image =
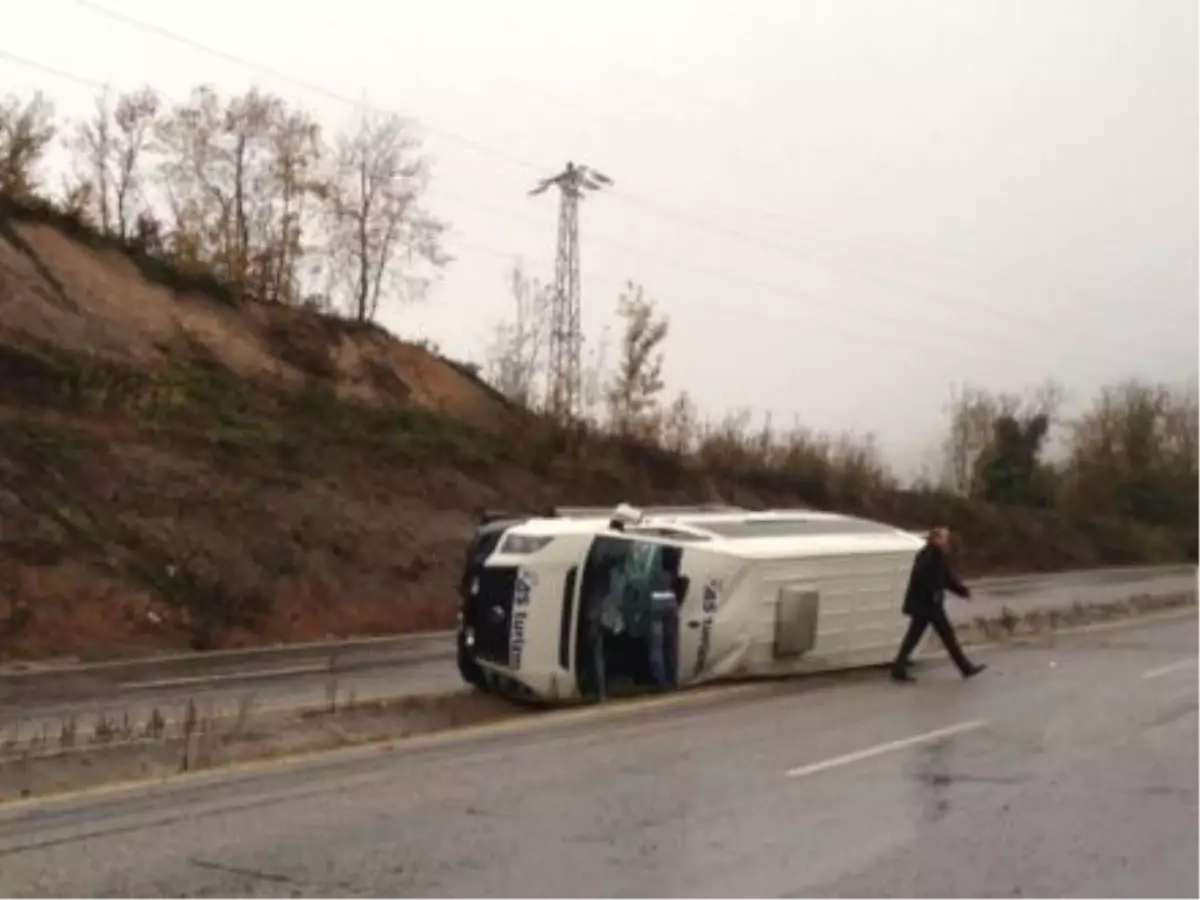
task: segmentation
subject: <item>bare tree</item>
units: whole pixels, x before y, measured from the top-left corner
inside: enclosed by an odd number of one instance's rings
[[[842,499],[852,499],[863,503],[872,493],[895,487],[895,479],[883,458],[874,435],[846,433],[824,440],[827,477],[832,490]]]
[[[487,377],[494,387],[510,399],[532,409],[537,404],[536,389],[543,365],[550,295],[547,288],[538,281],[527,276],[520,265],[515,265],[510,275],[510,288],[515,305],[514,318],[499,324],[487,356]]]
[[[749,433],[753,420],[753,412],[748,408],[742,408],[725,414],[718,423],[708,419],[702,423],[699,429],[696,452],[698,457],[706,464],[729,470],[747,465],[751,458]]]
[[[172,215],[171,252],[182,264],[209,264],[219,269],[218,260],[227,256],[228,226],[232,216],[232,204],[220,170],[222,166],[220,142],[224,125],[223,104],[216,92],[206,85],[194,89],[188,102],[176,105],[156,126],[156,148],[161,156],[160,181]]]
[[[1194,537],[1196,522],[1197,478],[1196,433],[1198,417],[1196,389],[1191,384],[1181,387],[1132,381],[1105,388],[1093,404],[1073,425],[1069,460],[1066,469],[1066,506],[1091,515],[1102,513],[1171,527]]]
[[[229,145],[222,155],[226,162],[232,206],[228,266],[233,280],[244,285],[256,284],[259,298],[270,277],[266,274],[273,256],[268,234],[274,219],[271,192],[274,126],[283,113],[283,103],[279,99],[253,89],[244,95],[230,101],[225,113],[225,131]]]
[[[608,357],[611,340],[610,326],[604,326],[596,341],[587,343],[581,373],[581,412],[584,420],[597,428],[602,428],[608,376]]]
[[[681,455],[691,452],[695,447],[699,434],[699,415],[697,407],[687,391],[681,391],[667,408],[663,421],[662,438],[665,447],[673,452]]]
[[[422,299],[439,271],[450,261],[440,245],[446,226],[422,207],[420,200],[429,180],[428,162],[408,122],[397,116],[380,117],[364,113],[358,130],[339,139],[328,203],[331,270],[352,316],[359,321],[373,321],[383,295],[393,293],[406,300]]]
[[[0,194],[21,201],[27,201],[35,196],[39,187],[37,168],[56,133],[53,106],[39,90],[27,103],[10,95],[0,102]]]
[[[148,147],[159,106],[158,95],[148,87],[139,91],[118,96],[114,105],[107,89],[98,96],[92,117],[77,124],[66,145],[75,155],[77,181],[67,189],[68,207],[87,216],[106,234],[115,234],[124,239],[132,236],[139,205],[143,201],[141,161]]]
[[[113,157],[112,112],[109,92],[106,87],[96,99],[92,117],[76,124],[73,132],[66,142],[69,149],[75,153],[78,182],[68,193],[68,207],[94,221],[103,233],[112,234],[112,167]]]
[[[1198,467],[1198,440],[1200,440],[1200,391],[1196,380],[1192,379],[1173,390],[1164,415],[1164,439],[1182,468],[1195,473]]]
[[[657,418],[658,399],[664,386],[662,375],[663,361],[661,347],[669,332],[669,320],[657,316],[654,301],[645,297],[643,288],[630,282],[619,301],[618,313],[624,324],[619,362],[608,391],[611,424],[620,433],[649,437],[655,433],[660,423]]]
[[[995,420],[1006,415],[1015,415],[1020,407],[1020,397],[1010,394],[994,394],[967,384],[954,390],[949,403],[949,431],[943,443],[941,482],[943,488],[964,496],[977,492],[980,460],[992,444]]]
[[[162,182],[175,218],[175,248],[183,260],[209,264],[218,274],[243,287],[264,282],[261,273],[264,255],[269,257],[269,236],[274,217],[274,197],[271,189],[274,128],[285,110],[281,100],[254,89],[225,103],[211,87],[197,87],[188,102],[177,106],[160,123],[157,129],[158,146],[163,154]]]
[[[1057,474],[1048,462],[1061,421],[1065,393],[1058,383],[1050,380],[1017,393],[994,393],[967,385],[952,393],[949,409],[950,427],[942,445],[940,483],[942,489],[996,503],[1043,506],[1053,503],[1057,488]]]
[[[176,107],[159,123],[157,147],[163,156],[161,179],[175,221],[170,243],[176,259],[210,267],[242,288],[248,295],[265,301],[299,303],[312,295],[305,284],[301,269],[316,243],[310,237],[319,228],[320,201],[330,197],[330,184],[322,168],[325,156],[319,125],[308,112],[289,108],[280,98],[254,90],[225,101],[208,87],[196,89],[187,103]],[[137,109],[145,115],[149,104],[143,102]],[[131,122],[140,120],[130,109]]]
[[[319,125],[305,112],[285,110],[274,124],[272,135],[272,159],[270,169],[270,187],[273,194],[275,211],[269,237],[269,247],[262,273],[266,282],[261,290],[262,295],[275,302],[298,302],[303,294],[299,267],[308,250],[304,238],[312,209],[311,199],[324,199],[328,194],[328,186],[319,173],[323,152]]]
[[[143,192],[144,174],[142,169],[143,157],[150,147],[154,126],[160,110],[159,96],[148,87],[135,92],[121,95],[117,101],[113,117],[115,129],[111,137],[113,163],[114,201],[117,233],[123,240],[133,236],[140,208],[145,200]]]

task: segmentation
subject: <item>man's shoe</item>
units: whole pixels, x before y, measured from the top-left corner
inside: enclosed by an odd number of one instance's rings
[[[907,670],[907,668],[894,668],[890,672],[890,679],[897,683],[914,683],[915,679]]]
[[[972,678],[987,669],[987,664],[975,664],[962,673],[962,678],[967,679]]]

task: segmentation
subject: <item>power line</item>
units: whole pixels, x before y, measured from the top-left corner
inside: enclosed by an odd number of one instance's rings
[[[834,271],[841,271],[853,277],[917,296],[924,296],[936,301],[944,308],[949,304],[956,306],[968,306],[996,317],[1025,322],[1041,328],[1058,326],[1060,321],[1013,311],[941,293],[920,291],[901,281],[851,266],[818,262],[817,264]],[[687,222],[700,229],[737,240],[749,245],[791,257],[801,252],[795,247],[766,240],[730,227],[709,223],[679,212],[675,212],[644,200],[616,191],[616,196],[663,217],[676,221]],[[1101,341],[1122,352],[1127,351],[1129,346],[1101,337]]]
[[[1031,374],[1033,380],[1044,379],[1048,374],[1029,358],[1016,354],[1002,354],[964,350],[954,345],[947,346],[943,343],[921,343],[868,332],[826,321],[800,317],[758,309],[753,309],[700,299],[688,299],[687,306],[689,314],[697,310],[708,311],[735,317],[741,322],[758,321],[787,326],[808,338],[817,338],[828,335],[844,338],[853,345],[871,345],[910,353],[916,359],[928,361],[932,354],[969,358],[974,361],[982,360],[1009,366],[1016,364]],[[472,242],[460,241],[457,246],[492,257],[510,260],[521,258],[519,254]],[[628,279],[602,273],[591,273],[588,279],[620,289],[627,287]]]
[[[815,304],[826,311],[829,299],[807,294],[792,288],[774,284],[716,268],[678,259],[626,243],[601,234],[592,236],[592,240],[631,254],[643,257],[692,274],[699,272],[736,284],[744,284],[789,299],[797,300],[806,304]],[[542,223],[507,209],[479,201],[473,198],[453,193],[435,186],[428,189],[431,195],[447,197],[472,207],[536,225],[541,228]],[[851,313],[875,322],[886,322],[908,330],[914,327],[911,322],[865,306],[848,305],[841,300],[838,311],[844,311],[848,308]],[[98,80],[76,75],[22,58],[8,51],[0,50],[0,54],[9,59],[80,83],[102,88],[106,85]],[[920,326],[922,333],[932,332],[945,334],[953,339],[966,336],[940,324]],[[165,96],[156,92],[161,99]],[[972,353],[978,359],[979,353]]]
[[[589,53],[610,68],[614,65],[624,68],[642,80],[656,80],[662,83],[674,83],[678,87],[684,83],[663,77],[663,73],[631,65],[628,61],[615,57],[601,57],[593,51]],[[698,104],[706,106],[724,115],[738,115],[742,110],[733,106],[724,104],[709,95],[696,95],[684,90],[682,93],[684,97]],[[547,36],[546,31],[539,34],[534,30],[501,13],[499,17],[502,22],[507,23],[510,29],[520,31],[545,43]],[[794,225],[795,220],[784,214],[743,208],[742,212],[748,212],[753,215],[785,222]],[[879,158],[875,161],[883,167],[899,171],[906,181],[911,180],[914,172],[919,171],[910,168],[906,171],[902,166],[896,166],[885,158]],[[1036,225],[1038,220],[1036,209],[1031,216],[1027,210],[1022,210],[1021,214],[1028,225]],[[1096,306],[1089,295],[1088,312],[1094,312]],[[560,44],[562,35],[555,31],[553,41]],[[584,54],[588,54],[591,48],[577,46]],[[795,145],[788,145],[791,152],[797,152]],[[1029,271],[1031,267],[1022,263],[1023,270]],[[966,193],[961,188],[956,188],[956,192],[960,194]],[[977,190],[976,196],[981,196]]]
[[[501,84],[505,86],[505,90],[537,97],[542,101],[554,104],[557,112],[579,103],[578,99],[566,93],[546,89],[541,85],[533,86],[524,81],[515,80],[493,70],[488,73],[487,87],[493,88]],[[367,29],[358,28],[354,32],[355,41],[366,40],[388,49],[396,56],[403,58],[407,51],[404,46],[386,35]],[[322,24],[329,27],[339,27],[347,24],[347,19],[322,16],[298,9],[292,15],[308,19],[315,24]],[[616,116],[606,111],[589,108],[587,112],[589,120],[605,119],[624,128],[633,127],[633,123],[621,116]],[[475,97],[483,97],[479,92],[474,92]]]
[[[719,234],[781,254],[797,257],[835,272],[842,272],[851,276],[898,288],[908,293],[921,293],[903,282],[841,262],[809,255],[802,245],[790,242],[780,243],[725,225],[716,225],[683,211],[625,194],[618,198],[642,207],[653,215],[669,220],[687,223],[698,229]],[[1007,318],[1021,318],[1033,324],[1044,327],[1056,323],[1053,319],[1021,313],[972,300],[968,304],[979,310]],[[1065,289],[1054,284],[1051,288],[1060,294],[1069,293],[1092,300],[1093,296],[1072,288]],[[1088,302],[1084,320],[1097,321],[1102,317],[1096,315],[1098,310],[1095,302]],[[1106,306],[1101,308],[1111,320],[1119,313],[1114,307]],[[940,252],[931,255],[931,259],[945,263],[947,254]],[[1066,307],[1077,311],[1081,310],[1080,304],[1068,303]],[[902,250],[912,247],[893,242],[893,246]],[[928,294],[933,299],[940,295]]]
[[[756,319],[794,326],[807,334],[822,333],[846,337],[857,343],[865,343],[913,352],[927,359],[930,352],[939,349],[946,353],[947,348],[887,338],[846,328],[826,322],[803,319],[702,300],[689,300],[689,308],[705,309],[746,319]],[[19,64],[83,85],[98,88],[107,87],[105,82],[32,61],[0,48],[0,57]],[[521,256],[511,251],[459,240],[458,246],[498,258],[513,259]],[[692,269],[687,263],[617,242],[616,246],[647,255],[664,263]],[[622,289],[629,279],[601,274],[590,274],[590,279]],[[471,202],[476,206],[513,218],[512,214],[503,208]],[[993,356],[985,353],[982,358],[1008,363],[1025,361],[1012,357]],[[540,227],[542,223],[525,216],[526,221],[536,224]],[[972,350],[970,357],[977,359],[982,355]],[[947,351],[952,355],[957,354],[954,346]],[[455,198],[470,203],[469,198],[459,197]],[[594,240],[609,242],[606,238],[598,237]]]
[[[890,323],[907,329],[914,327],[910,320],[879,311],[874,307],[853,304],[843,299],[834,300],[828,296],[816,296],[793,287],[787,287],[695,262],[688,262],[637,246],[633,246],[605,234],[589,234],[589,240],[693,274],[699,272],[792,299],[818,304],[825,307],[836,302],[840,311],[851,311],[874,322]],[[1029,324],[1040,330],[1062,328],[1058,320],[1029,316],[971,301],[962,301],[954,296],[942,293],[925,295],[938,301],[945,308],[969,307],[1016,324],[1027,330]],[[495,214],[541,227],[541,223],[502,206],[491,205],[438,188],[431,188],[431,193]],[[890,287],[896,287],[909,293],[916,293],[902,281],[863,272],[862,278]],[[1104,336],[1100,342],[1121,353],[1142,349],[1138,344],[1116,341]],[[938,323],[923,323],[919,330],[937,332],[952,337],[962,337],[961,333]],[[1111,355],[1098,353],[1096,359],[1111,360]],[[990,335],[988,340],[995,341],[998,335]],[[1004,340],[1019,340],[1004,335]],[[758,241],[748,234],[748,241]]]
[[[271,67],[219,49],[153,23],[121,13],[89,0],[75,0],[76,4],[110,19],[184,45],[223,60],[291,84],[321,96],[358,108],[380,109],[303,79],[296,78]],[[659,217],[681,222],[794,259],[805,252],[799,248],[780,244],[721,225],[708,222],[686,213],[682,213],[624,191],[614,191],[613,196]],[[516,166],[540,172],[548,167],[452,131],[422,124],[424,130],[486,156],[491,156]],[[910,285],[850,267],[812,260],[813,264],[836,271],[840,269],[849,275],[920,296]],[[998,316],[1015,317],[1012,312],[960,299],[934,295],[929,298],[939,302],[953,302],[956,306],[969,305]],[[1043,328],[1057,323],[1037,317],[1016,315]],[[1122,345],[1112,345],[1123,352],[1128,349]],[[384,107],[382,111],[399,114]]]
[[[698,263],[678,259],[602,235],[594,235],[591,240],[694,274],[699,273],[735,284],[746,285],[771,294],[817,307],[823,312],[829,311],[831,299],[799,291],[792,287],[772,283]],[[914,328],[912,321],[883,313],[872,307],[850,305],[839,299],[835,311],[852,313],[876,323],[887,323],[906,329]],[[41,64],[0,49],[0,54],[11,61],[80,83],[103,88],[106,83]],[[511,218],[534,222],[531,218],[516,214],[509,210],[435,188],[430,188],[431,194],[449,197],[465,204]],[[938,323],[928,323],[918,326],[922,334],[941,333],[952,339],[974,338],[973,334],[963,333]],[[968,355],[973,359],[992,359],[997,362],[1011,363],[1015,357],[993,355],[973,349]],[[955,347],[941,343],[927,346],[925,352],[955,353]],[[867,337],[860,331],[840,332],[858,342],[881,343]],[[804,322],[808,329],[831,331],[826,323],[818,324],[811,319]],[[357,105],[357,101],[329,93],[343,102]],[[764,318],[762,311],[750,311],[749,318]],[[753,236],[744,236],[752,243],[758,242]],[[90,7],[88,0],[75,0]],[[988,335],[993,342],[997,335]],[[779,319],[768,313],[765,317]],[[1017,341],[1016,336],[1007,339]]]
[[[623,68],[642,81],[648,80],[673,85],[681,96],[696,104],[705,106],[724,116],[739,117],[744,110],[744,105],[735,103],[732,99],[725,102],[711,94],[696,94],[687,89],[685,80],[665,77],[661,70],[654,70],[631,64],[628,60],[610,56],[602,56],[589,47],[576,43],[571,53],[576,60],[580,54],[593,56],[607,69],[615,66]],[[540,42],[564,45],[568,43],[562,31],[540,32],[500,12],[499,19],[513,30],[520,31]],[[882,168],[890,169],[908,182],[915,174],[919,179],[924,174],[918,169],[903,166],[886,157],[876,157],[876,164]],[[801,150],[792,143],[784,148],[799,156]],[[994,202],[997,198],[981,194],[975,189],[976,194]],[[971,189],[963,190],[961,186],[956,189],[958,193],[968,193]],[[1031,223],[1036,224],[1036,209],[1035,216],[1028,217]]]
[[[53,67],[15,54],[0,47],[0,57],[12,63],[32,69],[83,85],[103,90],[107,86],[105,82]]]
[[[918,330],[923,334],[944,335],[952,340],[973,339],[977,335],[963,332],[939,322],[914,324],[911,320],[881,311],[873,307],[805,292],[791,286],[778,284],[694,261],[683,260],[641,247],[632,245],[603,234],[589,234],[589,240],[692,274],[701,274],[733,284],[746,286],[828,312],[832,304],[837,313],[850,313],[853,317],[877,324],[883,323],[905,330]],[[515,214],[504,208],[480,202],[470,198],[449,193],[443,190],[440,195],[507,218],[518,219],[541,226],[540,222]],[[990,333],[987,338],[993,343],[998,339],[1014,342],[1020,341],[1020,337]],[[972,350],[969,355],[972,359],[990,358],[986,351]],[[930,345],[929,350],[944,353],[949,349],[942,343],[936,346]],[[1096,355],[1096,360],[1111,361],[1111,356]],[[1001,356],[991,356],[997,361],[1002,361]],[[1090,352],[1092,348],[1085,346],[1083,351]],[[1011,357],[1005,357],[1003,361],[1011,361]],[[863,339],[860,331],[857,339]]]
[[[516,81],[493,72],[489,74],[489,84],[496,78],[510,90],[540,98],[557,104],[557,109],[570,108],[575,99],[563,93],[548,90],[540,86],[534,87],[522,81]],[[783,214],[746,207],[725,207],[732,212],[785,223],[794,228],[797,221]],[[402,54],[404,47],[385,35],[375,33],[368,29],[358,29],[355,35],[358,40],[364,39]],[[589,120],[602,119],[626,128],[630,127],[630,123],[622,117],[601,109],[590,107],[587,113]],[[302,13],[298,10],[297,14],[334,28],[345,20]],[[876,237],[874,243],[907,249],[910,253],[915,246],[919,251],[929,251],[925,246],[910,244],[900,244],[893,240],[880,242]],[[947,256],[947,247],[934,251],[941,257]],[[809,246],[813,246],[811,237],[803,236]],[[951,253],[962,253],[961,248],[950,248]],[[512,20],[502,17],[506,21],[512,26]],[[816,264],[824,264],[817,257]],[[746,159],[734,155],[734,159]],[[633,193],[628,197],[637,197]],[[684,215],[691,214],[684,210]]]
[[[288,83],[317,95],[361,109],[392,114],[400,114],[393,110],[374,106],[359,99],[352,98],[312,82],[283,73],[271,67],[213,47],[153,23],[124,14],[88,0],[73,0],[77,5],[104,17],[175,42],[274,79]],[[519,168],[543,172],[547,167],[537,162],[525,159],[453,131],[422,124],[422,128],[429,133],[482,155],[496,158]]]
[[[665,208],[660,204],[654,204],[625,190],[614,192],[618,199],[641,206],[652,214],[675,221],[682,221],[711,231],[713,225],[689,213]],[[881,280],[879,276],[864,274],[862,269],[816,257],[807,257],[812,264],[847,273],[853,277],[865,278],[911,293],[916,290],[909,284],[893,279]],[[972,306],[988,313],[1011,318],[1023,318],[1032,323],[1043,327],[1052,323],[1045,318],[1022,314],[972,301]],[[553,100],[561,104],[570,99],[564,95],[547,91],[541,88],[535,89],[511,79],[505,79],[505,83],[517,90]],[[786,246],[763,244],[764,239],[754,235],[744,235],[746,239],[752,240],[779,252],[787,252],[791,257],[801,252],[794,243]],[[367,39],[393,49],[401,49],[396,42],[384,36],[367,32]],[[611,122],[614,117],[592,109],[588,112],[589,118],[608,118]],[[930,295],[930,299],[939,299],[959,304],[963,302],[958,298],[949,298],[944,295]],[[1089,306],[1089,313],[1094,315],[1095,303]],[[774,218],[790,221],[777,213]],[[1124,345],[1112,344],[1123,351]],[[753,214],[766,215],[757,210]]]
[[[205,44],[158,25],[111,10],[90,0],[74,0],[77,4],[101,15],[266,75],[295,85],[303,89],[357,108],[365,106],[362,102],[301,79],[297,79],[273,68]],[[658,203],[621,191],[613,191],[614,196],[655,215],[728,237],[786,257],[792,261],[804,252],[796,247],[769,241],[727,226],[710,223],[689,214],[677,212]],[[1025,320],[1041,328],[1057,326],[1058,322],[1034,316],[1015,314],[1011,311],[945,295],[925,294],[906,283],[844,265],[833,265],[817,260],[812,263],[836,271],[840,269],[851,277],[863,279],[916,296],[926,296],[943,306],[948,303],[957,307],[970,306],[995,316]],[[425,126],[425,130],[466,146],[484,155],[492,156],[523,168],[544,171],[546,167],[456,133]],[[1129,347],[1111,342],[1108,338],[1099,338],[1121,352],[1128,352]]]

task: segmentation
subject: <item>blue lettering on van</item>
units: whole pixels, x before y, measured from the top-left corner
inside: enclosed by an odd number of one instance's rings
[[[509,666],[514,669],[520,669],[526,637],[526,624],[527,610],[523,607],[514,611],[511,629],[509,655]]]
[[[526,638],[526,619],[533,592],[538,580],[535,572],[521,568],[518,572],[514,587],[513,602],[514,606],[510,631],[509,664],[512,669],[520,669]]]
[[[518,607],[522,607],[526,606],[530,603],[533,590],[536,586],[537,582],[537,577],[533,572],[523,569],[518,571],[514,589],[514,605]]]
[[[721,597],[722,585],[720,579],[714,578],[708,581],[703,588],[702,597],[702,606],[703,610],[706,614],[710,614],[716,611],[721,601]]]
[[[711,615],[704,618],[701,625],[701,630],[694,674],[698,676],[702,673],[707,663],[711,641],[711,632],[713,619]]]

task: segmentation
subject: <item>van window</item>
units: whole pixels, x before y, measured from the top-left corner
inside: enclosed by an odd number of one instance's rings
[[[701,528],[727,539],[745,539],[793,536],[825,536],[863,534],[886,534],[895,533],[895,528],[870,521],[848,517],[828,518],[752,518],[724,521],[709,521],[695,520],[685,523],[693,527]]]
[[[675,541],[686,542],[700,542],[712,540],[709,536],[688,531],[659,526],[640,527],[630,530],[632,534],[652,536]]]

